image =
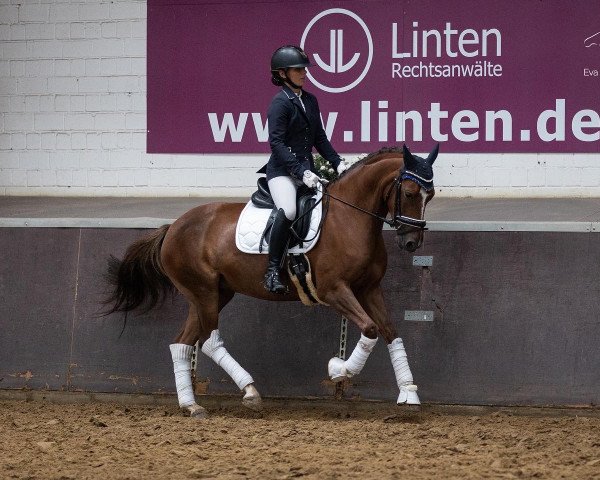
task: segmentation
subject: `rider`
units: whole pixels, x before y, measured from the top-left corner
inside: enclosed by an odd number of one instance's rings
[[[347,167],[330,143],[323,128],[318,103],[315,96],[303,90],[306,77],[306,67],[311,66],[308,56],[300,47],[288,45],[276,49],[271,59],[272,84],[283,87],[272,99],[268,112],[268,121],[269,141],[272,153],[266,166],[266,175],[271,195],[278,210],[272,228],[269,243],[269,259],[264,281],[265,289],[275,293],[287,293],[287,287],[281,283],[279,275],[289,238],[289,229],[296,215],[296,190],[303,183],[310,188],[316,188],[319,178],[316,173],[312,153],[313,147],[341,174]]]

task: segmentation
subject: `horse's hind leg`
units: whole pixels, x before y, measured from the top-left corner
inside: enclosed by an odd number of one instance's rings
[[[254,386],[254,381],[250,374],[240,366],[240,365],[229,353],[224,346],[224,343],[217,328],[211,332],[210,336],[202,345],[202,352],[212,359],[216,363],[229,375],[240,390],[244,392],[242,404],[247,407],[254,410],[260,410],[262,407],[262,400],[259,393]]]
[[[183,329],[176,340],[177,344],[171,346],[172,350],[175,346],[186,355],[185,365],[188,375],[180,374],[181,390],[177,381],[177,372],[176,376],[176,383],[178,387],[178,397],[180,405],[184,411],[196,416],[199,408],[195,402],[191,385],[191,357],[194,344],[199,340],[202,352],[218,364],[229,375],[244,394],[242,402],[244,406],[256,410],[260,410],[262,406],[262,401],[259,393],[256,389],[252,378],[227,351],[218,329],[218,314],[233,296],[233,292],[220,290],[218,295],[207,293],[202,297],[202,302],[190,303],[190,313]]]
[[[190,302],[189,313],[183,328],[170,348],[173,364],[178,401],[180,407],[184,413],[196,418],[206,418],[207,414],[205,409],[196,403],[194,395],[191,372],[192,368],[192,357],[195,343],[197,342],[199,337],[198,318],[196,307]]]

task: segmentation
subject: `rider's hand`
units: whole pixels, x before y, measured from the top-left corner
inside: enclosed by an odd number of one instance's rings
[[[319,178],[316,174],[309,170],[305,170],[303,174],[303,179],[302,179],[305,185],[310,188],[316,188],[319,182]]]
[[[346,163],[342,160],[339,164],[337,168],[337,172],[339,176],[340,175],[345,171],[346,171],[348,167],[347,167]]]

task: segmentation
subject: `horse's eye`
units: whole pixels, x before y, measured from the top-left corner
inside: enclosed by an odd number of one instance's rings
[[[404,192],[405,196],[410,199],[415,198],[416,194],[413,192],[407,190],[407,191]]]

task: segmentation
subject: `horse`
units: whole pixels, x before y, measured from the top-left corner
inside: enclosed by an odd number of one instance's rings
[[[397,404],[420,405],[419,399],[402,341],[386,310],[381,285],[387,266],[387,254],[382,233],[384,222],[396,229],[396,242],[399,248],[412,252],[421,246],[426,223],[424,219],[425,207],[435,194],[432,166],[438,154],[439,143],[426,158],[413,155],[406,146],[385,148],[370,154],[353,165],[337,179],[322,188],[323,197],[327,202],[318,242],[306,255],[312,267],[316,299],[353,322],[361,331],[360,339],[347,361],[334,357],[328,363],[328,374],[335,383],[360,373],[380,335],[388,346],[399,390]],[[237,293],[269,301],[299,301],[299,294],[293,288],[283,294],[272,293],[263,288],[262,281],[267,261],[266,255],[252,255],[239,251],[235,245],[236,223],[245,204],[239,203],[215,202],[190,209],[170,225],[165,225],[129,245],[122,261],[111,256],[106,277],[111,289],[105,303],[110,306],[109,313],[139,310],[148,311],[175,289],[183,295],[189,304],[189,311],[183,327],[170,346],[179,405],[183,413],[198,418],[206,418],[207,411],[196,403],[191,378],[191,359],[196,345],[227,372],[243,394],[242,405],[259,411],[262,400],[251,376],[227,351],[218,330],[219,313]],[[289,275],[282,268],[282,281],[289,284]]]

